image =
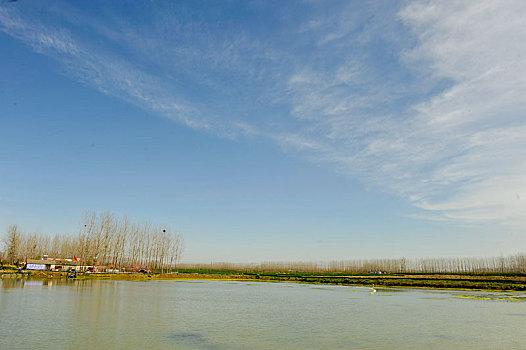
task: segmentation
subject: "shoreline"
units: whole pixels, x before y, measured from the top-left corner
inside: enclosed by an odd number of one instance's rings
[[[265,273],[213,273],[185,272],[182,273],[146,274],[136,273],[78,273],[75,280],[104,280],[127,281],[172,280],[240,281],[247,282],[285,282],[332,285],[375,287],[376,288],[388,288],[393,287],[404,288],[462,290],[483,291],[514,292],[526,292],[526,275],[510,276],[502,275],[428,275],[422,274],[414,275],[406,274],[374,276],[363,274],[341,276],[337,275],[307,275],[297,274],[293,275]],[[0,270],[1,279],[68,279],[68,273],[64,272],[38,271],[26,271],[22,273],[6,270]]]

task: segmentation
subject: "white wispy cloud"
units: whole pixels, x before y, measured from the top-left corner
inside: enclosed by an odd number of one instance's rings
[[[24,19],[16,10],[9,10],[5,7],[0,7],[0,30],[7,34],[24,42],[37,52],[58,60],[66,74],[96,89],[105,94],[117,97],[151,111],[175,120],[193,128],[210,129],[210,123],[179,95],[173,94],[169,82],[148,73],[126,60],[112,53],[94,49],[74,37],[70,31],[64,28],[47,25],[37,21]]]
[[[394,194],[414,204],[418,211],[409,215],[420,218],[469,222],[493,222],[524,227],[526,220],[526,45],[526,6],[523,1],[485,1],[406,2],[401,8],[391,2],[375,3],[364,10],[351,3],[329,12],[316,9],[309,13],[270,39],[235,26],[225,29],[212,22],[183,20],[164,7],[154,10],[152,22],[137,27],[114,15],[107,23],[66,7],[58,11],[73,26],[80,24],[91,28],[107,44],[103,46],[92,43],[77,32],[29,17],[20,11],[0,7],[0,31],[24,42],[34,50],[57,60],[68,75],[101,91],[193,128],[203,129],[224,137],[264,137],[288,150],[293,150],[313,161],[326,163],[351,177]],[[199,99],[194,98],[186,90],[199,90]]]
[[[523,63],[526,56],[526,47],[517,43],[526,41],[526,26],[523,19],[526,15],[526,5],[520,1],[499,2],[495,1],[475,2],[445,2],[438,4],[411,4],[400,13],[401,18],[412,27],[419,39],[419,45],[408,54],[408,61],[424,61],[433,75],[451,80],[453,85],[442,93],[415,106],[416,117],[424,121],[420,129],[425,133],[440,141],[446,140],[441,148],[446,152],[454,149],[462,151],[433,170],[429,177],[431,183],[436,184],[447,194],[444,198],[427,198],[419,203],[426,210],[442,210],[446,216],[463,220],[490,220],[519,223],[526,218],[526,202],[520,199],[526,191],[526,68]]]
[[[417,214],[421,217],[469,222],[496,222],[523,226],[526,218],[526,114],[526,67],[523,63],[526,56],[526,46],[519,44],[526,41],[526,5],[522,2],[477,1],[473,2],[423,2],[411,3],[399,12],[399,18],[412,30],[418,41],[416,46],[401,53],[401,62],[440,82],[445,82],[448,87],[403,110],[379,113],[374,104],[387,104],[398,96],[389,90],[392,85],[374,76],[367,81],[360,78],[364,75],[370,76],[370,67],[361,70],[356,64],[349,72],[344,65],[335,70],[295,75],[289,81],[293,99],[293,113],[316,120],[316,130],[325,130],[325,134],[311,135],[328,147],[318,156],[319,160],[332,162],[352,176],[356,176],[409,200],[427,213]],[[349,85],[341,90],[342,76],[357,84],[358,90]]]

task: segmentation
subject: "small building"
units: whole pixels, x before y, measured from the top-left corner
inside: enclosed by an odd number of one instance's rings
[[[91,261],[87,261],[68,259],[63,259],[48,258],[44,259],[27,259],[26,264],[26,269],[29,270],[56,271],[68,271],[75,270],[80,272],[85,271],[93,270],[93,264]]]

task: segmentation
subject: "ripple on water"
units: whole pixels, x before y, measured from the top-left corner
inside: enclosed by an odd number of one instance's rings
[[[184,346],[186,348],[190,348],[210,350],[219,350],[226,348],[220,344],[216,344],[211,342],[207,339],[203,333],[197,332],[173,332],[168,335],[168,338],[173,341],[178,345]]]

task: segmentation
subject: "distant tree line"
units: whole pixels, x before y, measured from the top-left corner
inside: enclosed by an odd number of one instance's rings
[[[4,249],[1,255],[3,261],[9,263],[16,263],[31,259],[39,259],[45,255],[56,258],[75,258],[85,261],[96,261],[101,265],[108,265],[112,264],[117,267],[132,266],[136,265],[156,269],[174,268],[181,258],[184,247],[184,242],[181,234],[164,226],[155,225],[149,222],[130,222],[127,217],[117,217],[113,214],[106,212],[98,214],[91,212],[85,214],[82,220],[77,234],[69,235],[49,235],[38,233],[26,233],[21,231],[16,224],[9,226],[4,236]]]
[[[255,272],[263,271],[276,272],[305,272],[364,273],[372,271],[379,271],[391,273],[526,273],[526,254],[492,257],[412,258],[342,260],[319,262],[268,262],[247,264],[222,262],[206,264],[179,264],[184,248],[183,237],[178,233],[166,227],[153,224],[149,222],[130,222],[127,217],[117,217],[113,214],[105,212],[99,214],[91,212],[84,215],[77,234],[52,236],[38,233],[24,233],[15,225],[9,226],[3,238],[3,250],[0,250],[0,263],[16,263],[31,259],[40,259],[44,254],[50,257],[71,258],[75,256],[80,260],[89,261],[96,259],[102,265],[113,265],[117,267],[132,266],[144,266],[152,269],[185,268],[208,270],[225,270]]]
[[[363,273],[379,271],[390,273],[526,273],[526,253],[506,256],[481,258],[477,257],[442,258],[422,258],[408,259],[404,258],[390,259],[369,259],[320,262],[275,262],[253,263],[248,264],[221,262],[206,264],[181,264],[178,268],[185,269],[216,270],[224,270],[250,272],[294,272],[333,273]]]

